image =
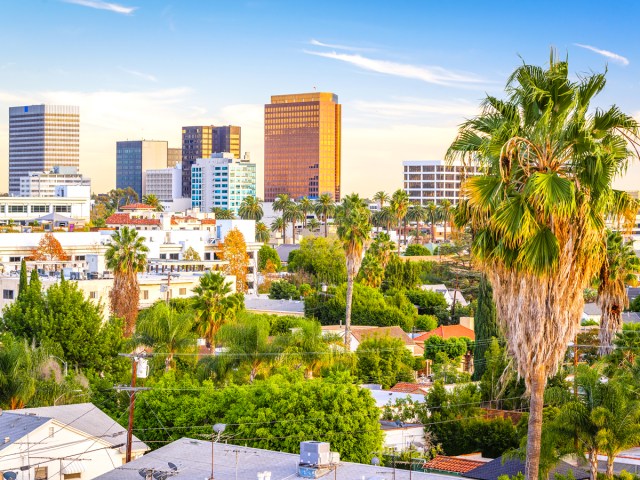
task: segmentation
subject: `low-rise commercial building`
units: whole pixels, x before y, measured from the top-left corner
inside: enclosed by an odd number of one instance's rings
[[[49,197],[0,197],[0,224],[4,225],[11,224],[20,224],[24,225],[34,222],[42,222],[42,217],[52,214],[57,214],[68,219],[65,226],[85,224],[90,221],[91,200],[90,198],[90,186],[72,185],[55,186],[55,196]]]
[[[91,188],[91,179],[79,173],[77,167],[65,166],[55,166],[50,172],[31,172],[26,176],[20,178],[20,197],[52,197],[56,196],[56,187],[64,185],[85,186]]]

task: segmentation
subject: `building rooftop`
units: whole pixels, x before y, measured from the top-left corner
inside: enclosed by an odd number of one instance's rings
[[[519,459],[505,459],[504,462],[501,456],[499,458],[483,464],[472,470],[468,471],[464,474],[465,477],[480,480],[496,480],[503,475],[507,475],[510,479],[520,473],[524,473],[524,462]],[[549,479],[553,479],[558,474],[565,476],[571,471],[575,480],[585,480],[591,478],[588,473],[561,460],[557,465],[549,474]]]
[[[160,219],[146,218],[131,218],[129,213],[114,213],[108,217],[104,222],[108,225],[153,225],[160,226],[161,224]]]
[[[463,474],[480,466],[484,465],[485,462],[441,455],[439,455],[424,464],[424,468],[428,470],[434,470],[458,474]]]
[[[154,211],[156,207],[147,204],[141,203],[135,203],[131,204],[125,205],[119,208],[122,210],[147,210]]]
[[[412,383],[406,382],[398,382],[388,390],[392,392],[405,393],[424,394],[429,391],[429,386],[425,384]]]
[[[123,427],[92,403],[74,404],[13,410],[12,412],[24,414],[27,418],[48,420],[53,419],[70,427],[102,440],[114,446],[126,443],[126,431]],[[150,448],[144,443],[134,436],[132,446],[133,451],[146,451]],[[120,451],[125,453],[125,447],[121,446]],[[5,414],[0,417],[1,421]]]
[[[51,420],[51,418],[35,417],[15,413],[15,410],[10,412],[5,411],[0,414],[0,452],[5,448],[24,437],[26,435],[34,431]]]
[[[445,339],[456,337],[465,337],[475,341],[475,332],[471,329],[462,325],[445,325],[437,327],[437,328],[414,338],[415,343],[421,343],[425,341],[430,337],[435,335]]]
[[[205,479],[211,477],[211,442],[182,438],[143,456],[125,465],[99,476],[94,480],[140,480],[139,470],[153,469],[154,473],[171,472],[171,479]],[[300,455],[245,447],[231,444],[217,443],[214,446],[214,476],[216,480],[232,480],[236,479],[251,480],[258,478],[258,473],[266,471],[271,472],[271,480],[278,480],[288,478],[297,478],[297,469]],[[393,471],[391,468],[346,462],[340,462],[335,472],[332,471],[323,478],[341,480],[389,478]],[[416,480],[446,480],[451,478],[443,475],[412,472],[412,478]],[[400,480],[408,480],[411,472],[403,470],[396,470],[395,479]]]
[[[264,313],[284,315],[304,315],[304,302],[300,301],[284,300],[277,300],[249,295],[245,295],[245,309],[249,311],[254,311]]]

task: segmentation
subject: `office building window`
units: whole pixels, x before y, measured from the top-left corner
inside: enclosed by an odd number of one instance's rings
[[[14,290],[4,289],[3,292],[3,299],[8,300],[13,300],[14,298]]]

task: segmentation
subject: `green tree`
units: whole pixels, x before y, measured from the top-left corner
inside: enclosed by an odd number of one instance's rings
[[[431,250],[424,246],[419,244],[412,244],[407,247],[404,253],[405,256],[431,256]]]
[[[375,288],[379,288],[381,285],[384,278],[384,269],[378,260],[372,255],[365,254],[358,275],[357,280],[364,285]]]
[[[344,247],[346,259],[347,279],[345,324],[345,342],[346,352],[350,351],[350,339],[351,315],[354,285],[362,260],[363,255],[370,237],[371,226],[370,219],[370,211],[361,198],[356,194],[352,194],[345,197],[336,212],[336,219],[338,236]]]
[[[525,381],[531,396],[525,472],[527,480],[538,480],[544,389],[547,378],[555,373],[578,326],[583,306],[582,289],[599,270],[605,249],[603,227],[606,216],[630,215],[628,207],[633,203],[628,195],[612,190],[611,182],[625,167],[632,153],[627,147],[630,141],[637,144],[638,123],[614,106],[604,110],[591,111],[588,104],[605,86],[605,74],[584,75],[575,80],[569,78],[568,63],[557,59],[552,51],[548,68],[524,64],[516,69],[507,82],[508,97],[505,101],[489,96],[484,101],[482,114],[465,122],[447,154],[447,158],[475,158],[481,163],[484,175],[467,179],[463,188],[465,196],[456,220],[459,227],[469,226],[474,233],[472,252],[478,265],[485,271],[492,286],[499,319],[520,375]]]
[[[413,381],[413,357],[402,341],[397,338],[373,336],[367,338],[360,343],[356,351],[357,362],[356,375],[362,383],[372,383],[381,384],[386,390],[400,381]]]
[[[451,223],[452,213],[452,206],[451,201],[445,199],[440,202],[439,209],[439,218],[443,221],[444,233],[444,242],[447,243],[447,224]]]
[[[129,338],[134,332],[138,311],[140,292],[138,280],[138,273],[144,271],[147,260],[148,247],[144,244],[144,240],[135,229],[124,226],[112,234],[110,243],[105,253],[105,259],[106,267],[114,273],[114,280],[110,295],[111,310],[114,315],[124,319],[124,335]]]
[[[324,225],[324,237],[326,238],[328,235],[328,226],[329,218],[334,214],[336,207],[331,194],[327,193],[322,193],[319,197],[316,203],[315,209],[315,213],[321,218]]]
[[[262,222],[258,221],[256,224],[256,242],[267,243],[270,238],[270,231],[266,224]]]
[[[259,271],[264,271],[267,261],[270,260],[277,270],[280,270],[282,266],[281,263],[280,258],[277,252],[274,248],[267,245],[263,245],[258,252],[258,267]]]
[[[311,319],[294,318],[294,323],[292,323],[292,327],[276,337],[274,341],[276,345],[277,351],[281,351],[287,368],[299,369],[304,367],[305,378],[311,378],[320,371],[321,367],[327,364],[331,359],[329,347],[323,336],[320,324],[316,321]]]
[[[253,196],[246,196],[242,201],[238,211],[240,218],[245,219],[255,220],[257,222],[261,220],[264,214],[262,204],[262,200]]]
[[[439,218],[439,211],[437,205],[433,202],[429,202],[425,207],[427,220],[429,221],[431,234],[431,243],[435,245],[436,229],[436,224]]]
[[[30,347],[26,339],[16,338],[9,334],[3,334],[0,338],[0,407],[8,409],[22,408],[32,397],[35,393],[36,385],[36,372],[44,360],[38,351]]]
[[[281,232],[282,236],[283,244],[286,244],[286,223],[282,217],[277,217],[279,218],[274,219],[270,226],[272,232]]]
[[[384,279],[382,285],[383,290],[388,290],[392,289],[401,290],[408,290],[416,287],[420,279],[420,268],[418,264],[408,260],[404,260],[400,257],[396,255],[392,255],[385,269]]]
[[[26,262],[24,258],[21,261],[20,275],[17,298],[20,299],[21,296],[24,295],[28,288],[28,276]]]
[[[291,223],[292,227],[292,243],[295,244],[296,242],[296,231],[298,222],[303,221],[304,217],[300,205],[294,202],[290,202],[282,213],[282,216],[286,224],[287,223]]]
[[[275,199],[272,207],[275,212],[281,212],[282,226],[281,226],[283,237],[283,243],[287,244],[286,243],[286,229],[288,221],[286,217],[285,212],[294,202],[287,194],[279,194]],[[272,232],[274,225],[275,221],[272,225]]]
[[[620,331],[622,324],[621,312],[629,305],[626,289],[626,285],[637,286],[638,282],[637,274],[640,273],[640,261],[633,248],[633,241],[625,242],[620,233],[609,231],[606,240],[606,256],[602,264],[598,278],[599,283],[597,300],[602,312],[600,322],[599,337],[600,345],[599,352],[601,356],[609,354],[613,349],[613,339],[616,332]]]
[[[232,294],[232,287],[226,280],[225,276],[217,272],[208,272],[200,278],[199,285],[193,289],[195,295],[193,301],[193,307],[196,315],[196,329],[200,335],[206,339],[209,345],[215,345],[214,341],[216,334],[222,325],[236,318],[237,313],[244,308],[244,303],[242,294]]]
[[[200,261],[201,259],[200,255],[199,254],[193,247],[189,246],[186,250],[184,254],[184,259],[190,261]]]
[[[372,217],[372,221],[374,226],[379,230],[381,228],[385,228],[386,232],[390,232],[391,228],[394,218],[393,212],[390,206],[385,206],[380,210],[375,212]]]
[[[310,213],[314,213],[315,209],[314,201],[305,196],[300,199],[299,204],[299,208],[302,215],[303,228],[307,228],[307,218]]]
[[[139,345],[143,345],[153,348],[154,353],[165,356],[164,365],[166,372],[175,367],[174,355],[182,353],[193,354],[196,349],[196,338],[192,331],[193,327],[193,316],[188,312],[178,313],[162,302],[157,302],[151,307],[142,312],[138,321],[134,338],[134,342]]]
[[[329,239],[321,237],[310,237],[302,239],[300,243],[300,248],[291,252],[288,261],[288,270],[291,272],[302,272],[312,277],[316,283],[321,283],[338,284],[344,282],[346,278],[346,260],[345,253],[339,241]]]
[[[415,203],[408,209],[406,217],[409,222],[416,222],[416,237],[415,239],[418,244],[421,244],[421,224],[428,218],[428,213],[426,209],[419,203]],[[408,249],[411,245],[408,245],[407,248]],[[406,251],[404,255],[408,255]]]
[[[379,209],[382,210],[385,205],[385,203],[388,203],[391,199],[391,198],[386,192],[382,191],[379,191],[374,194],[373,199],[373,200],[379,204]]]
[[[142,197],[142,203],[146,205],[148,205],[154,208],[154,210],[160,212],[164,211],[164,208],[161,203],[158,197],[154,194],[147,194]]]
[[[497,321],[495,304],[493,300],[492,289],[485,275],[482,275],[480,281],[478,292],[477,308],[474,320],[474,328],[476,343],[476,347],[474,353],[474,379],[478,379],[482,378],[485,368],[484,360],[486,351],[489,346],[489,341],[493,338],[501,339],[501,335]]]
[[[296,286],[286,280],[280,280],[272,283],[270,287],[269,294],[269,299],[300,299],[300,294]]]
[[[405,234],[404,243],[407,244],[406,231],[406,226],[407,214],[409,209],[410,203],[408,194],[404,190],[398,189],[392,195],[390,203],[391,210],[393,213],[396,225],[398,238],[398,255],[400,255],[401,231],[403,225]]]
[[[211,211],[214,213],[215,218],[221,220],[231,220],[235,218],[234,212],[225,208],[219,207],[213,207]]]

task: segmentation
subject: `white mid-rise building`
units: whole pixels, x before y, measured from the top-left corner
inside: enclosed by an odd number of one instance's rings
[[[199,159],[192,165],[191,178],[192,208],[198,208],[205,213],[216,207],[232,211],[237,215],[239,207],[244,199],[249,196],[256,196],[256,164],[250,162],[247,155],[241,160],[236,159],[232,153],[215,153],[209,158]]]
[[[424,205],[432,202],[438,204],[447,199],[454,205],[458,203],[460,196],[460,187],[462,179],[479,174],[479,168],[475,165],[464,165],[460,162],[455,162],[448,164],[443,160],[420,160],[416,161],[403,161],[404,190],[409,194],[410,201]]]
[[[26,176],[20,178],[20,197],[52,197],[56,196],[55,191],[58,186],[66,185],[91,187],[91,180],[79,173],[77,167],[67,166],[55,166],[50,172],[31,172]]]
[[[90,195],[90,187],[81,185],[60,185],[55,187],[54,197],[0,197],[0,224],[24,224],[37,221],[42,221],[42,217],[52,215],[48,221],[55,223],[56,227],[60,226],[69,227],[74,223],[84,224],[90,221],[91,200]]]
[[[152,194],[158,197],[161,202],[170,202],[182,197],[182,165],[179,163],[170,168],[154,169],[145,170],[144,174],[146,180],[143,184],[143,196]]]

